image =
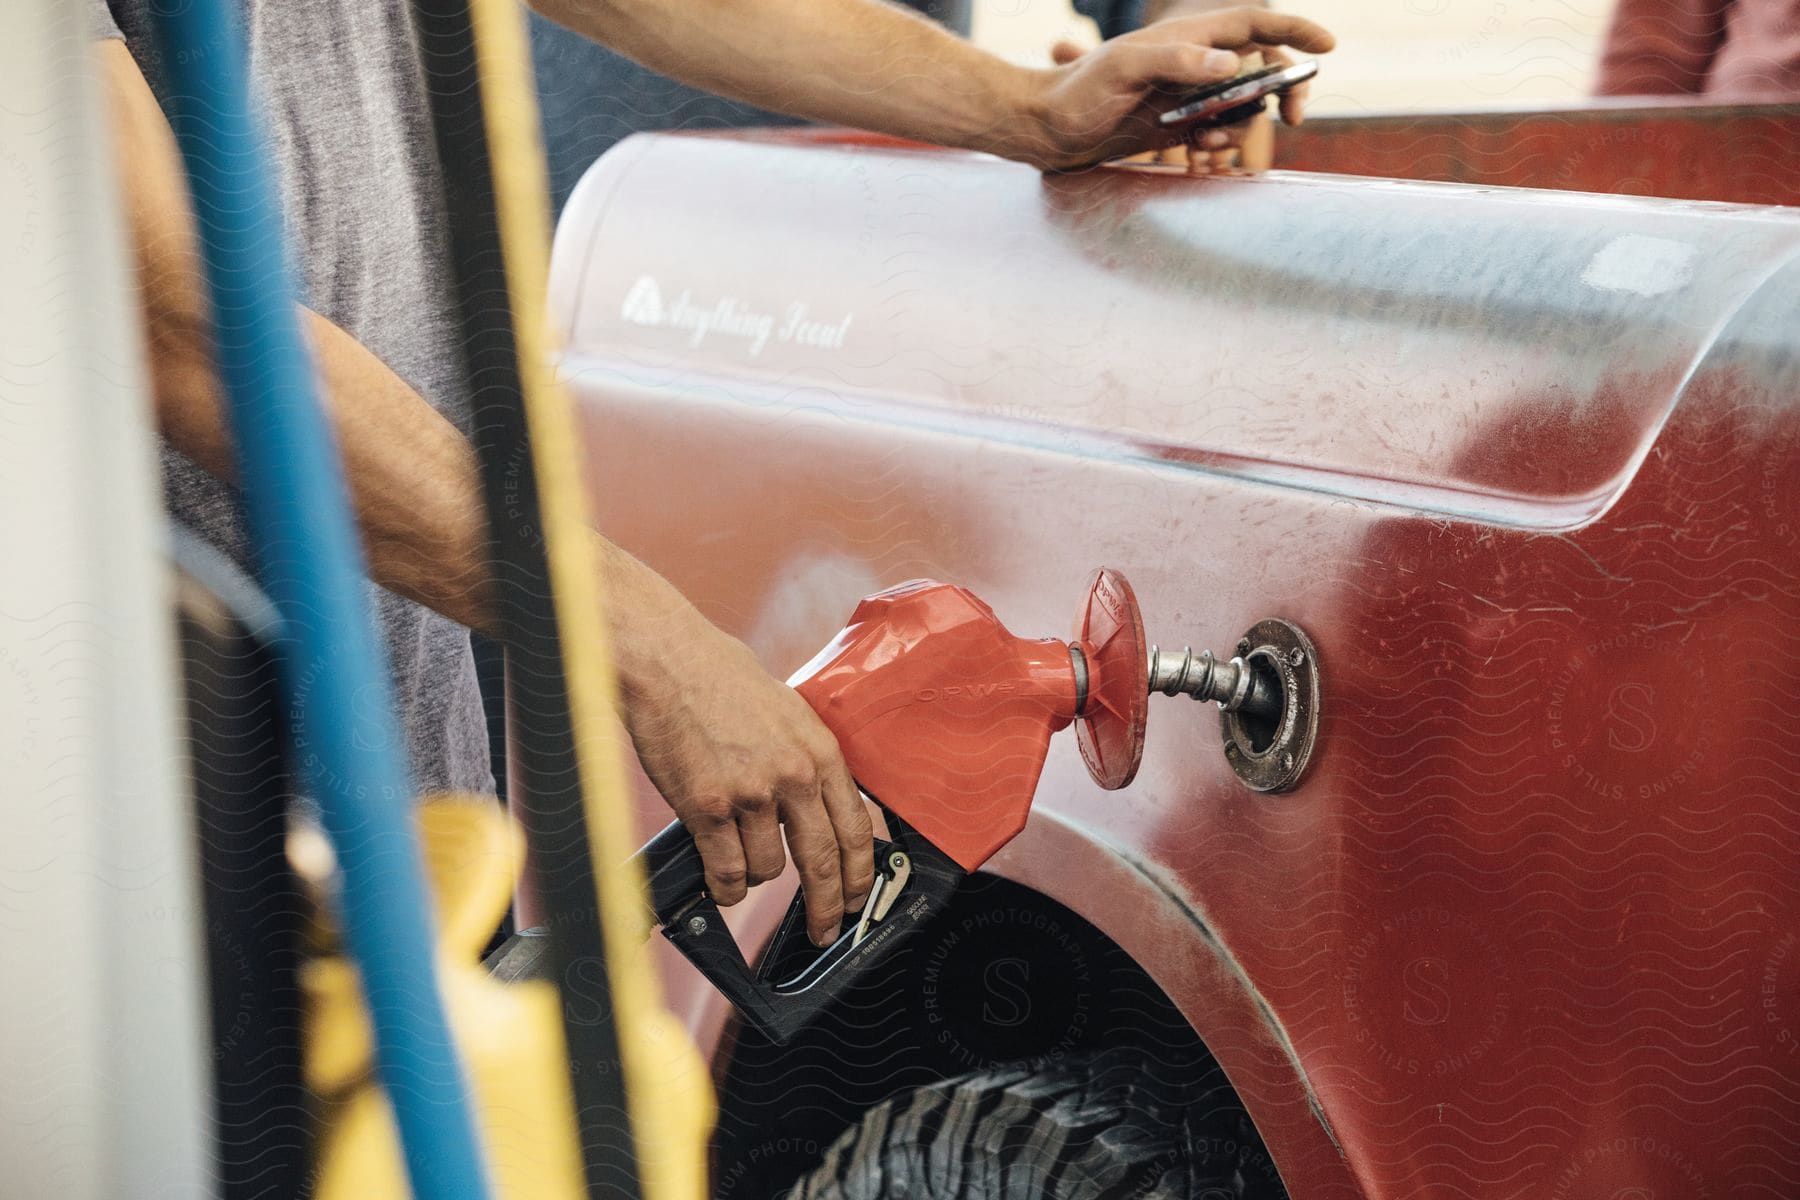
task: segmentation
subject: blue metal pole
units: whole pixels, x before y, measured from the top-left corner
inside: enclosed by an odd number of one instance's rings
[[[433,923],[412,817],[414,796],[398,735],[385,656],[373,632],[362,563],[339,461],[315,389],[313,366],[301,340],[270,168],[247,88],[246,49],[234,5],[225,0],[183,0],[151,6],[169,73],[172,122],[188,171],[214,310],[217,358],[236,438],[244,504],[264,586],[283,617],[282,668],[293,714],[298,765],[316,798],[342,867],[344,937],[359,967],[375,1032],[377,1063],[396,1115],[414,1194],[424,1200],[469,1200],[486,1194],[481,1158],[465,1084],[435,977]]]

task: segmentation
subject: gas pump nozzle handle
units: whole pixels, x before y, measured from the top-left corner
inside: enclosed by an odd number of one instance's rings
[[[873,892],[863,914],[846,914],[846,924],[832,945],[821,951],[805,939],[804,898],[796,891],[785,915],[755,967],[747,960],[706,889],[702,857],[693,838],[678,820],[663,829],[633,857],[645,869],[654,926],[757,1028],[777,1042],[786,1041],[831,1005],[879,955],[941,911],[966,874],[899,819],[889,814],[891,841],[875,840],[879,889],[885,886],[894,892],[877,914],[878,894]]]

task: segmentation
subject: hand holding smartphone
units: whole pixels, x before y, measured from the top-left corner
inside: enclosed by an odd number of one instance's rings
[[[1161,115],[1159,119],[1163,127],[1184,129],[1209,128],[1235,124],[1263,112],[1266,97],[1284,92],[1316,75],[1318,64],[1312,60],[1290,65],[1276,65],[1237,76],[1202,88],[1183,98],[1179,106]]]

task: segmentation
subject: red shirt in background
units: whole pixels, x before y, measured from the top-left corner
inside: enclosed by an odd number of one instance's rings
[[[1775,100],[1800,98],[1800,0],[1618,0],[1602,54],[1596,91],[1601,95],[1702,94],[1724,100]]]

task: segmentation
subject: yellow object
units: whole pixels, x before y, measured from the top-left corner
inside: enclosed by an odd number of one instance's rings
[[[599,584],[599,565],[580,480],[579,443],[571,404],[554,374],[546,313],[549,203],[522,8],[515,0],[471,0],[470,8],[498,219],[528,431],[534,461],[589,841],[594,863],[607,969],[635,1149],[644,1200],[700,1200],[705,1194],[705,1143],[715,1112],[709,1077],[689,1037],[661,1003],[638,916],[646,907],[646,885],[640,868],[630,860],[634,835],[617,726],[611,717],[615,686]]]
[[[549,982],[499,983],[492,979],[477,959],[505,912],[524,848],[517,831],[492,801],[440,796],[419,809],[421,840],[439,922],[439,980],[454,1035],[467,1067],[496,1196],[511,1200],[582,1200],[585,1194],[557,991]],[[306,1008],[305,1079],[321,1103],[316,1200],[402,1200],[410,1193],[391,1105],[373,1075],[371,1034],[354,966],[340,954],[313,958],[301,969]]]

